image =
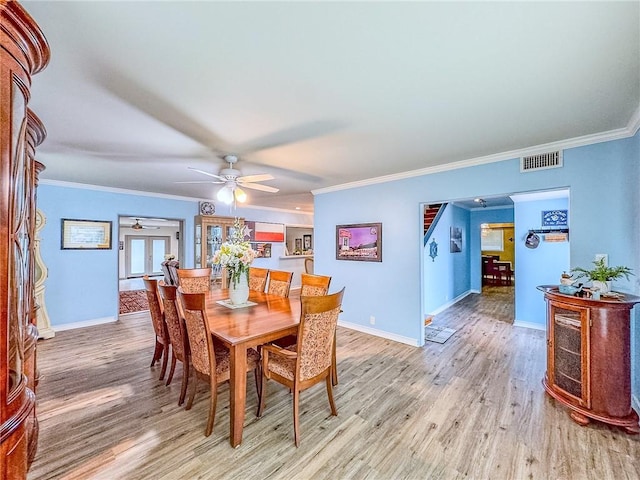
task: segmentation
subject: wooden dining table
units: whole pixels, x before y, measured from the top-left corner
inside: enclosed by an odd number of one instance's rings
[[[232,308],[219,304],[218,301],[229,299],[228,289],[213,289],[206,295],[206,310],[212,335],[224,344],[230,351],[230,444],[234,447],[241,445],[246,406],[247,376],[246,352],[249,348],[273,341],[285,336],[297,333],[301,307],[299,298],[291,299],[250,290],[249,301],[257,304],[239,308]]]

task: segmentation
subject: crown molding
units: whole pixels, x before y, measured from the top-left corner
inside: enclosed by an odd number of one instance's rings
[[[350,189],[432,174],[514,159],[525,156],[538,154],[554,150],[561,150],[626,138],[634,136],[640,127],[640,104],[625,127],[618,129],[568,139],[499,153],[420,169],[383,176],[316,189],[310,192],[315,195]]]

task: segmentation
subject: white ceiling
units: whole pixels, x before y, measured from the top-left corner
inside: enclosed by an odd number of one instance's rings
[[[271,172],[275,179],[264,183],[281,189],[277,194],[249,191],[249,204],[313,210],[311,190],[490,155],[627,127],[640,103],[640,2],[406,2],[23,2],[42,29],[53,51],[49,66],[34,78],[30,107],[44,122],[48,135],[36,157],[47,166],[41,178],[200,198],[213,198],[218,185],[173,183],[208,179],[187,166],[217,173],[224,165],[219,155],[236,152],[242,157],[237,166],[245,175]]]

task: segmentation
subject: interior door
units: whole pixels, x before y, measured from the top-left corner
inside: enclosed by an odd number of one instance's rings
[[[165,254],[169,253],[170,247],[170,237],[164,236],[126,235],[125,240],[126,244],[125,267],[126,278],[139,277],[146,275],[162,275],[161,262],[164,261]]]

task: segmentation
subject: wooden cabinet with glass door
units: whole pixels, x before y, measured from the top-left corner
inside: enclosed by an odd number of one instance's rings
[[[195,229],[195,233],[194,237],[195,243],[194,254],[195,252],[194,268],[201,268],[212,267],[212,283],[219,286],[226,285],[226,272],[219,266],[212,263],[213,257],[215,253],[230,236],[233,229],[236,218],[232,217],[196,215],[194,219]],[[241,225],[244,225],[244,218],[239,218]]]

